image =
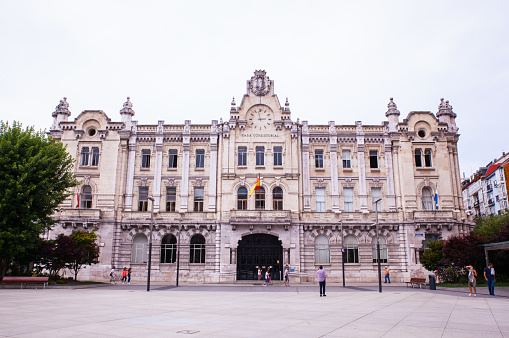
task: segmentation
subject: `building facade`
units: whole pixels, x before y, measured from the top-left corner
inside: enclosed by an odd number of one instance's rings
[[[133,119],[134,111],[129,97],[120,111],[121,121],[114,122],[102,111],[84,111],[71,122],[67,99],[62,100],[53,114],[54,121],[49,134],[67,145],[67,150],[76,160],[75,172],[80,184],[55,216],[59,222],[50,234],[70,233],[75,229],[96,229],[100,237],[100,262],[80,272],[80,279],[107,280],[112,264],[119,268],[131,266],[135,280],[146,278],[151,216],[153,221],[152,280],[171,283],[175,280],[178,264],[180,281],[203,283],[232,282],[257,278],[257,269],[271,267],[272,278],[278,280],[285,266],[290,266],[293,281],[315,281],[317,265],[324,265],[331,281],[342,281],[344,259],[345,279],[352,282],[377,281],[377,266],[375,220],[378,216],[381,263],[390,267],[392,280],[401,281],[427,274],[418,262],[424,241],[469,233],[470,228],[463,205],[457,152],[458,132],[452,107],[442,99],[437,114],[421,111],[410,112],[401,122],[396,105],[391,97],[386,114],[387,120],[380,125],[365,125],[359,120],[350,125],[337,125],[333,120],[318,126],[293,118],[288,101],[282,106],[274,92],[274,83],[264,71],[256,71],[247,82],[247,90],[239,105],[232,101],[228,119],[211,120],[209,124],[194,124],[188,119],[182,124],[170,125],[161,120],[152,125],[140,125]],[[252,190],[259,178],[261,188]]]

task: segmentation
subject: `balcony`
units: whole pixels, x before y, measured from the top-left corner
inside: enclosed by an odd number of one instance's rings
[[[495,204],[494,200],[493,199],[489,199],[488,201],[488,205],[491,206]]]
[[[230,224],[247,224],[251,223],[262,224],[283,224],[287,226],[291,223],[291,212],[288,210],[230,210]]]
[[[413,218],[414,220],[435,219],[454,219],[454,214],[452,211],[436,210],[437,211],[431,210],[415,210],[417,211],[413,211]]]
[[[493,190],[493,188],[491,184],[487,184],[487,191],[489,192]]]
[[[70,208],[68,209],[62,209],[59,213],[59,218],[63,219],[64,218],[70,218],[91,219],[89,220],[96,219],[100,219],[101,211],[100,209],[88,209],[74,208]]]

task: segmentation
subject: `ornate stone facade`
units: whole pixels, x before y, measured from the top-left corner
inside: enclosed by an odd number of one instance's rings
[[[317,265],[325,265],[331,281],[341,281],[343,258],[347,282],[377,281],[375,219],[378,212],[382,264],[390,266],[392,280],[403,281],[426,274],[418,262],[423,241],[468,233],[471,223],[466,223],[461,191],[457,148],[458,132],[452,107],[442,100],[437,113],[413,111],[401,122],[396,105],[391,97],[386,114],[387,121],[379,125],[365,125],[358,121],[351,125],[337,125],[333,120],[320,126],[293,119],[288,99],[283,107],[274,93],[274,82],[262,71],[255,71],[255,75],[247,82],[247,91],[238,107],[233,98],[228,121],[214,120],[209,124],[192,124],[190,119],[179,125],[169,125],[161,121],[154,125],[140,125],[132,119],[135,113],[129,97],[120,112],[122,122],[112,122],[103,111],[84,111],[73,121],[65,98],[53,113],[54,121],[49,134],[67,145],[68,152],[76,159],[75,171],[80,184],[55,217],[60,221],[50,234],[69,233],[75,228],[98,229],[101,248],[100,263],[80,272],[80,279],[106,280],[111,267],[132,266],[134,280],[146,278],[147,245],[152,205],[154,216],[152,266],[152,280],[172,283],[175,279],[178,254],[181,280],[191,282],[227,282],[256,278],[257,267],[272,267],[273,279],[279,279],[283,266],[290,265],[294,281],[314,281]],[[249,194],[259,177],[262,188]],[[76,194],[81,195],[78,209]]]

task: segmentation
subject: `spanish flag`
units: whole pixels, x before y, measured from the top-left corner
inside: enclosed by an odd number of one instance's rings
[[[260,176],[259,176],[255,184],[251,190],[249,197],[251,197],[251,196],[255,190],[259,190],[260,188]]]

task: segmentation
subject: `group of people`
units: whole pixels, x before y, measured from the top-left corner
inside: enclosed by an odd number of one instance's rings
[[[495,276],[495,271],[492,263],[489,263],[487,267],[484,270],[484,277],[487,283],[488,288],[490,296],[495,296],[494,290]],[[474,298],[477,294],[476,289],[476,282],[477,272],[472,265],[464,267],[468,270],[468,284],[470,293],[469,296],[474,295]],[[473,294],[472,292],[473,289]]]
[[[270,271],[270,267],[267,267],[265,274],[264,286],[271,285],[272,285],[271,275]],[[289,267],[287,266],[284,271],[284,278],[285,286],[290,286],[290,280],[289,271]],[[261,267],[258,267],[258,280],[261,280],[262,278],[262,271]]]
[[[131,280],[131,274],[132,270],[133,269],[124,267],[122,271],[121,278],[121,283],[124,284],[130,284]],[[116,284],[116,275],[115,266],[113,266],[110,272],[110,283],[112,283]]]

